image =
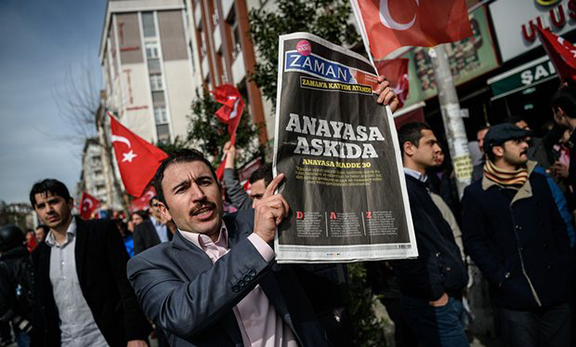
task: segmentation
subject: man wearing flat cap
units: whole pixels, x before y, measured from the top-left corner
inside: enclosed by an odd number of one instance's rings
[[[511,124],[500,124],[490,128],[484,139],[484,148],[487,158],[482,179],[466,188],[462,202],[463,216],[463,238],[465,249],[490,283],[492,299],[500,314],[501,331],[508,346],[570,346],[570,292],[571,255],[565,224],[558,211],[545,176],[534,171],[536,163],[528,160],[527,154],[528,146],[526,139],[532,133]]]

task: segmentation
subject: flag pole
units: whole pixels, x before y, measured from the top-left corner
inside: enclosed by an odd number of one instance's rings
[[[430,49],[429,52],[434,70],[435,81],[447,140],[456,178],[457,189],[460,197],[462,197],[465,187],[471,183],[472,173],[473,168],[469,150],[467,137],[463,119],[462,119],[460,106],[447,55],[444,45],[439,45]]]

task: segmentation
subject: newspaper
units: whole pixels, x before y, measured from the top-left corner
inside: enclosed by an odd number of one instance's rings
[[[390,109],[376,103],[377,96],[372,90],[378,85],[374,67],[362,56],[308,33],[294,33],[280,37],[278,79],[273,170],[274,174],[284,173],[287,179],[280,190],[290,206],[290,213],[278,227],[275,242],[276,260],[280,263],[335,263],[408,258],[417,257],[417,250],[397,136]]]

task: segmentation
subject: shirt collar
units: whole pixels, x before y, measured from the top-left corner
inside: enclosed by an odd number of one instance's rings
[[[428,178],[426,174],[421,173],[412,169],[404,167],[403,169],[405,174],[410,176],[422,182],[426,182]]]
[[[207,235],[203,234],[186,231],[179,229],[181,235],[198,247],[204,251],[211,245],[228,249],[228,234],[226,226],[222,219],[220,229],[217,241],[213,242],[211,238]]]
[[[76,233],[77,226],[76,221],[74,217],[73,216],[70,224],[66,232],[67,234],[67,238],[65,242],[61,245],[58,244],[54,235],[54,231],[51,229],[48,233],[45,241],[48,246],[53,247],[62,247],[66,245],[68,243],[75,237]]]

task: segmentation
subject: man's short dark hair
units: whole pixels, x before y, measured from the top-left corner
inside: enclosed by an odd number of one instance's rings
[[[140,210],[138,211],[134,211],[132,215],[136,214],[136,215],[140,216],[143,220],[145,220],[149,219],[149,215],[147,211],[144,211]],[[156,196],[153,198],[159,199]]]
[[[212,165],[204,156],[201,152],[193,149],[182,149],[176,151],[163,161],[157,170],[154,179],[154,186],[157,194],[156,198],[161,202],[167,206],[164,194],[162,188],[162,182],[164,177],[164,173],[167,168],[171,165],[177,163],[181,163],[198,161],[202,162],[209,167],[213,177],[219,186],[217,177],[214,169]]]
[[[404,153],[404,143],[409,142],[415,146],[418,147],[420,139],[423,137],[422,130],[428,130],[432,131],[431,127],[427,123],[419,122],[413,122],[402,125],[398,131],[398,135],[401,152],[402,156]]]
[[[551,102],[552,108],[556,109],[561,108],[568,118],[576,118],[576,88],[571,85],[560,88],[553,96]]]
[[[33,208],[36,206],[36,202],[35,198],[36,194],[43,194],[50,193],[53,195],[62,197],[67,202],[72,199],[66,186],[61,182],[55,179],[45,179],[35,183],[32,188],[29,196],[31,204]]]
[[[47,234],[49,232],[50,228],[48,226],[44,225],[38,225],[35,230],[42,229],[45,234]]]
[[[153,201],[155,200],[159,200],[157,196],[154,196],[150,198],[149,202],[149,206],[152,207],[153,205]]]
[[[265,185],[266,186],[268,186],[273,179],[272,167],[272,163],[267,163],[262,166],[256,170],[252,173],[249,179],[250,184],[252,184],[257,181],[263,179],[264,179]]]
[[[506,123],[507,123],[511,124],[516,125],[516,123],[523,121],[528,124],[528,121],[523,117],[519,115],[513,115],[509,117],[508,117],[506,121]]]

